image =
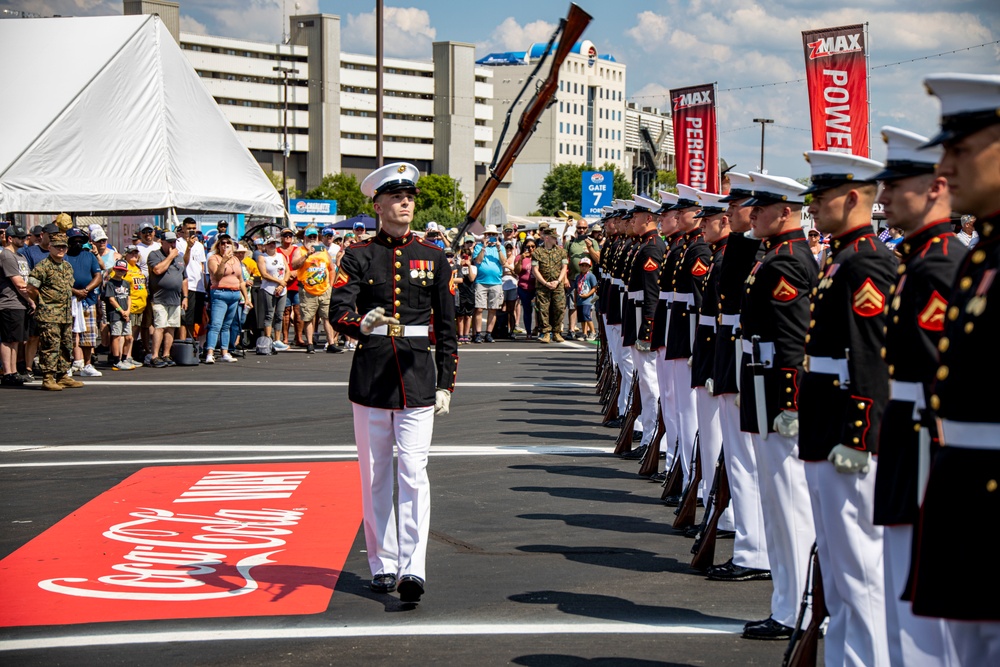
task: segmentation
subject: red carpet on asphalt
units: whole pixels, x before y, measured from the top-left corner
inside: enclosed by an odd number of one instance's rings
[[[145,467],[65,518],[0,562],[0,587],[5,601],[0,606],[0,627],[74,624],[116,621],[309,614],[325,611],[362,520],[359,473],[357,462],[297,462],[239,465]]]

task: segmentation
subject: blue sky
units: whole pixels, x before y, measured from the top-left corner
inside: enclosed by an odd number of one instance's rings
[[[758,168],[761,128],[751,120],[762,116],[776,121],[767,128],[765,160],[769,173],[798,177],[809,175],[801,153],[811,148],[805,83],[772,84],[804,78],[800,30],[865,22],[869,23],[873,156],[885,158],[877,130],[887,124],[928,134],[937,122],[938,104],[925,93],[920,81],[928,73],[946,71],[1000,73],[1000,44],[898,65],[885,65],[1000,40],[1000,4],[994,0],[844,0],[836,4],[802,0],[621,0],[597,2],[582,0],[578,4],[595,17],[584,36],[627,65],[627,99],[663,109],[669,88],[717,81],[721,155],[740,172]],[[493,51],[522,50],[535,41],[546,41],[570,3],[550,0],[487,2],[475,0],[386,0],[386,55],[429,60],[433,41],[453,40],[474,43],[480,56]],[[322,12],[341,16],[343,50],[359,53],[374,53],[374,0],[200,0],[181,0],[182,30],[264,41],[281,39],[283,9],[286,14]],[[51,14],[82,15],[122,13],[121,0],[0,0],[0,6]]]

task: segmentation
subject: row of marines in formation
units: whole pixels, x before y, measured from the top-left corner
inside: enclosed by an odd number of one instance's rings
[[[715,581],[773,580],[770,616],[743,629],[747,639],[792,638],[796,624],[819,625],[802,595],[821,583],[828,618],[824,646],[826,665],[1000,665],[1000,587],[993,560],[1000,492],[1000,415],[996,409],[998,301],[994,279],[1000,257],[1000,76],[947,74],[929,77],[924,84],[942,102],[941,132],[931,140],[906,130],[884,127],[887,163],[842,153],[810,151],[811,186],[778,175],[728,173],[722,196],[678,185],[678,195],[661,191],[659,202],[640,195],[604,210],[608,243],[601,250],[599,300],[603,342],[598,369],[605,400],[605,424],[621,428],[615,453],[641,462],[640,474],[664,481],[664,499],[687,508],[698,495],[714,531],[734,531],[734,556],[726,564],[697,563]],[[894,254],[877,237],[870,220],[877,199],[890,224],[903,229],[904,239]],[[820,232],[833,235],[828,254],[819,266],[801,227],[805,207]],[[971,252],[953,234],[952,214],[974,214],[981,241]],[[976,560],[981,549],[985,568],[961,567]],[[704,547],[707,520],[695,533]],[[662,448],[667,470],[657,470]],[[642,439],[633,450],[633,427]]]

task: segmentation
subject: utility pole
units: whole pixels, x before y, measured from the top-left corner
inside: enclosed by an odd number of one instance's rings
[[[276,66],[272,70],[280,73],[282,77],[283,93],[283,142],[282,147],[283,159],[282,182],[282,193],[285,211],[288,212],[289,202],[287,183],[287,175],[288,159],[290,151],[288,140],[288,76],[291,74],[297,74],[298,70],[292,67]]]
[[[383,0],[376,0],[376,119],[376,169],[383,167],[383,96],[384,92],[383,75]],[[375,230],[377,234],[381,229],[381,217],[376,213],[375,220]]]
[[[764,151],[765,129],[766,124],[774,123],[774,119],[756,118],[752,122],[761,124],[761,136],[760,167],[760,172],[764,174]]]

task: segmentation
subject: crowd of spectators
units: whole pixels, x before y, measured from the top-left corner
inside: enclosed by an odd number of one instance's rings
[[[102,227],[75,228],[67,215],[59,221],[25,230],[14,224],[0,225],[0,335],[4,385],[18,386],[35,379],[38,369],[39,341],[35,300],[30,297],[28,282],[32,271],[49,255],[52,235],[65,233],[65,260],[73,272],[69,301],[72,324],[72,348],[68,376],[99,377],[105,372],[176,366],[176,344],[188,344],[200,352],[201,364],[233,363],[263,335],[277,352],[299,347],[312,354],[320,347],[335,354],[355,348],[355,341],[341,340],[328,321],[330,294],[342,253],[369,232],[362,222],[346,233],[330,228],[283,229],[273,235],[241,240],[230,236],[224,220],[206,238],[193,218],[186,218],[172,230],[161,230],[144,221],[124,248],[113,247]],[[594,273],[602,241],[602,229],[582,220],[568,224],[563,240],[543,222],[537,230],[519,231],[513,223],[486,226],[482,235],[466,234],[454,252],[450,243],[454,232],[430,223],[424,233],[425,240],[444,248],[454,267],[459,343],[493,343],[497,339],[594,340],[593,305],[597,278]]]

